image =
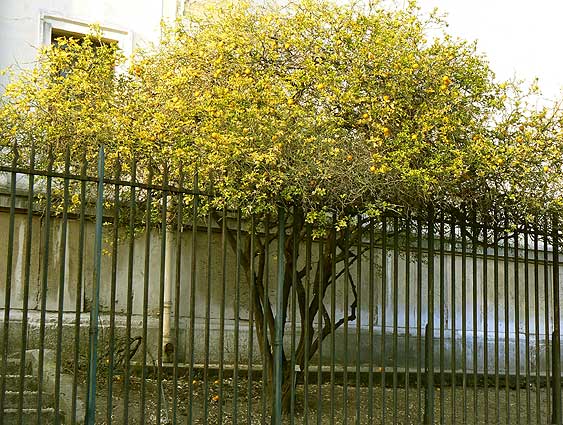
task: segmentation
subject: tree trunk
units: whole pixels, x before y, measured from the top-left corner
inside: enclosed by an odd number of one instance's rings
[[[282,367],[282,384],[281,388],[282,408],[282,414],[286,415],[291,413],[291,397],[295,390],[294,380],[296,383],[296,373],[294,373],[292,377],[291,370],[291,362],[284,360]]]

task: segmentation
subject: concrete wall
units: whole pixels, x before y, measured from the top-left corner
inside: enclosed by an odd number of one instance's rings
[[[42,45],[50,43],[50,32],[52,28],[81,33],[88,32],[88,25],[98,24],[103,28],[105,37],[118,41],[125,54],[129,55],[135,47],[159,40],[161,19],[173,20],[182,9],[180,0],[121,0],[117,1],[107,0],[1,0],[0,5],[0,70],[12,65],[27,68],[33,66],[38,48]],[[6,84],[8,78],[0,76],[0,88]]]
[[[509,249],[506,282],[502,248],[499,253],[496,275],[492,248],[487,253],[487,275],[484,281],[485,263],[481,249],[474,266],[471,257],[466,257],[465,284],[461,277],[464,262],[458,245],[453,256],[449,244],[444,245],[446,253],[441,262],[436,241],[434,263],[434,358],[439,359],[441,327],[443,331],[446,366],[450,365],[454,346],[456,367],[462,367],[462,329],[466,331],[467,366],[472,369],[473,341],[477,344],[478,368],[483,369],[485,336],[487,340],[489,368],[494,362],[495,329],[498,333],[499,368],[504,368],[504,350],[509,350],[513,371],[517,337],[522,359],[528,351],[533,362],[545,370],[546,356],[546,334],[553,331],[552,284],[552,265],[549,257],[546,270],[543,254],[539,254],[537,264],[530,251],[528,263],[524,263],[522,249],[516,266],[513,249]],[[83,332],[86,339],[94,275],[95,224],[89,219],[84,228],[84,247],[80,248],[80,227],[77,218],[67,222],[67,239],[62,241],[63,222],[60,217],[51,217],[46,250],[46,218],[34,213],[29,230],[24,196],[16,197],[17,214],[13,217],[14,244],[8,247],[9,212],[5,209],[10,198],[0,195],[0,254],[0,295],[6,292],[8,256],[12,253],[11,284],[11,316],[10,347],[17,347],[21,339],[19,327],[24,299],[25,269],[29,265],[29,293],[28,300],[30,329],[27,333],[30,344],[38,344],[37,331],[39,324],[43,281],[47,286],[46,299],[48,337],[44,342],[54,348],[62,282],[66,352],[72,352],[76,304],[79,300]],[[335,335],[335,360],[341,364],[346,357],[354,365],[358,352],[361,364],[368,364],[372,349],[375,363],[381,365],[415,365],[422,353],[418,353],[416,343],[419,325],[424,339],[424,328],[429,319],[428,277],[429,259],[424,245],[420,265],[413,251],[408,264],[404,251],[393,252],[389,247],[385,258],[378,246],[371,265],[367,254],[362,259],[360,271],[355,263],[351,267],[351,278],[357,283],[361,298],[359,302],[360,345],[355,344],[358,320],[349,321],[347,341],[343,327]],[[180,234],[181,250],[179,311],[172,298],[172,321],[178,313],[180,322],[177,349],[183,362],[189,352],[190,302],[194,295],[195,362],[203,363],[205,356],[205,329],[208,318],[210,333],[210,362],[217,362],[223,300],[225,323],[225,360],[233,362],[236,289],[236,275],[240,273],[239,300],[239,361],[245,362],[248,350],[248,318],[249,292],[244,270],[237,268],[236,255],[229,245],[223,255],[220,229],[215,224],[209,241],[205,227],[197,230],[194,248],[190,229]],[[161,297],[162,237],[157,229],[148,236],[142,232],[133,239],[132,310],[132,334],[141,335],[144,303],[146,299],[151,357],[156,355]],[[126,321],[130,241],[124,229],[119,228],[119,241],[115,251],[111,245],[113,228],[109,223],[104,229],[100,298],[102,340],[109,334],[112,282],[116,287],[115,304],[117,332],[123,334]],[[335,286],[335,316],[337,320],[344,315],[345,280],[340,277]],[[274,305],[277,261],[276,253],[272,252],[270,258],[270,299]],[[333,341],[329,336],[323,347],[323,358],[329,359]],[[332,294],[330,288],[323,300],[330,314]],[[83,261],[81,290],[78,282],[80,257]],[[318,257],[318,245],[313,245],[313,265]],[[373,312],[369,308],[370,285],[373,293]],[[259,362],[257,341],[253,339],[255,358]],[[289,346],[291,338],[289,322],[285,342]],[[31,238],[31,252],[26,251],[27,238]],[[171,254],[174,266],[178,254],[174,249]],[[384,277],[382,258],[386,261],[387,272]],[[349,305],[353,300],[353,293],[348,291]],[[476,300],[473,295],[474,276],[476,284]],[[195,252],[195,269],[192,273],[192,259]],[[5,306],[6,300],[1,296],[0,307]],[[299,267],[303,266],[304,256],[302,252]],[[528,329],[531,334],[527,342],[525,333]],[[206,254],[210,242],[211,255]],[[171,280],[175,282],[175,266]],[[192,296],[192,276],[195,290]],[[372,328],[373,340],[368,337]],[[392,351],[395,340],[398,348]],[[148,275],[145,261],[148,257]]]

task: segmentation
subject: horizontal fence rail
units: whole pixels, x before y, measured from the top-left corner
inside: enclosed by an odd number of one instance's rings
[[[3,151],[0,172],[0,244],[1,342],[0,423],[198,424],[217,423],[275,424],[561,423],[560,282],[560,229],[556,219],[539,218],[514,225],[498,210],[483,219],[472,212],[384,213],[376,217],[359,215],[342,228],[335,222],[322,229],[311,226],[297,207],[282,209],[261,217],[222,207],[192,172],[102,157],[45,154],[40,157],[34,149]]]

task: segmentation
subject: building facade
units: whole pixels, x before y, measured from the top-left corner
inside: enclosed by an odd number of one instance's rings
[[[56,36],[87,34],[90,26],[94,24],[100,26],[105,39],[118,43],[124,54],[129,55],[137,48],[159,40],[161,21],[171,21],[184,12],[184,1],[180,0],[1,0],[0,5],[0,69],[11,67],[15,69],[32,67],[36,59],[37,51],[40,46],[50,44]],[[7,76],[0,76],[0,87],[7,82]]]

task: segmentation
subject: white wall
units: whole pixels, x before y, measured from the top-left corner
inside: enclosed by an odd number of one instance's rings
[[[23,67],[33,66],[37,50],[45,38],[45,23],[51,21],[64,26],[69,25],[75,28],[87,28],[87,25],[95,23],[101,25],[110,39],[112,34],[120,38],[120,43],[128,55],[132,48],[151,42],[157,42],[160,34],[160,23],[162,18],[171,19],[177,12],[178,0],[0,0],[0,70],[12,65]],[[0,77],[0,89],[7,82],[7,77]]]

